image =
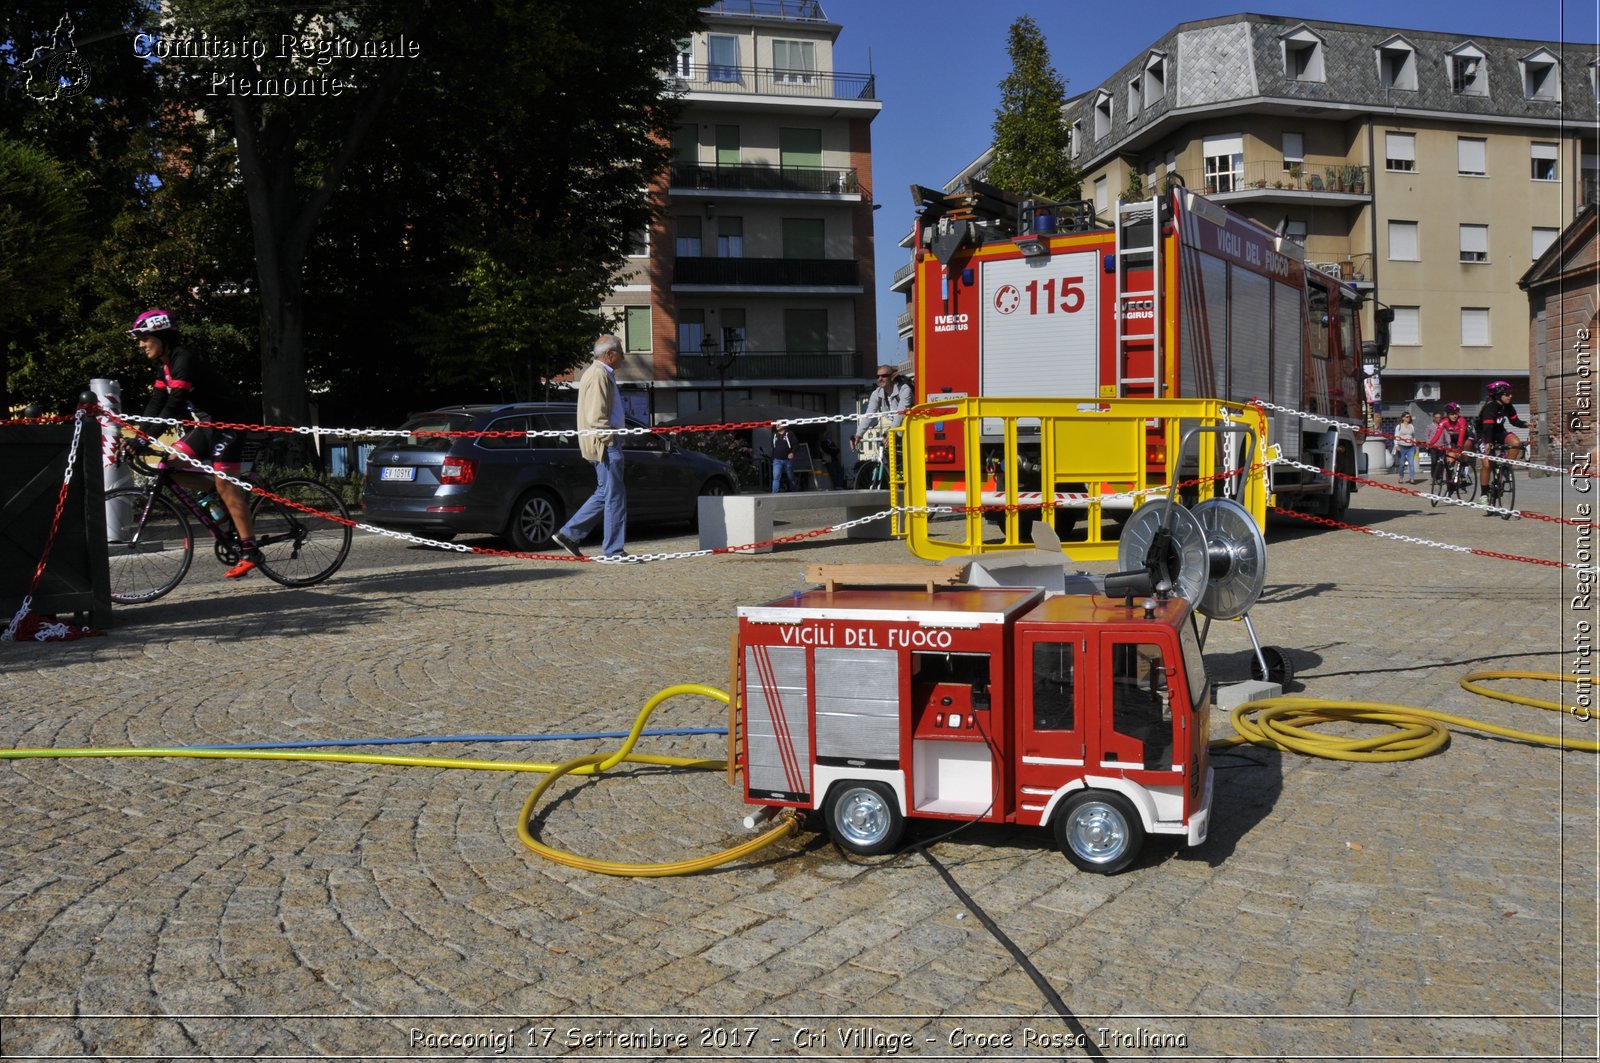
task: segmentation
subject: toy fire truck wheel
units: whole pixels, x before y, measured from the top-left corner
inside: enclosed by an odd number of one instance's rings
[[[1111,875],[1124,869],[1133,862],[1142,847],[1144,831],[1136,811],[1127,799],[1116,793],[1100,790],[1084,790],[1071,795],[1053,821],[1058,845],[1070,861],[1081,870]]]
[[[1287,690],[1294,677],[1293,665],[1286,653],[1282,649],[1272,646],[1263,646],[1261,655],[1265,660],[1267,667],[1266,675],[1261,674],[1261,662],[1251,655],[1251,673],[1253,679],[1272,682]]]
[[[904,829],[904,821],[891,790],[883,784],[872,782],[850,782],[837,784],[830,795],[825,816],[829,834],[841,848],[858,855],[877,855],[890,851],[898,844]]]

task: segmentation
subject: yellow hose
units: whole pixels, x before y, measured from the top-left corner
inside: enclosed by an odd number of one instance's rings
[[[744,857],[794,832],[799,824],[788,816],[776,827],[740,845],[706,857],[663,864],[626,864],[582,858],[544,845],[530,835],[527,824],[536,800],[554,780],[566,774],[596,775],[623,762],[705,770],[725,770],[726,761],[632,753],[651,714],[662,702],[679,695],[700,695],[725,704],[731,699],[725,692],[700,684],[677,684],[655,694],[637,716],[621,747],[611,754],[589,754],[561,764],[391,755],[273,750],[239,750],[156,747],[33,749],[0,750],[0,760],[90,757],[148,757],[331,762],[459,769],[543,773],[548,775],[525,801],[518,825],[519,838],[533,851],[568,865],[608,874],[645,877],[681,874],[704,869]]]
[[[1215,750],[1247,743],[1331,759],[1364,762],[1391,762],[1421,758],[1441,749],[1450,741],[1446,725],[1567,750],[1600,752],[1600,742],[1538,734],[1417,707],[1373,702],[1340,702],[1306,697],[1278,697],[1244,703],[1232,711],[1229,719],[1238,735],[1210,743]],[[1484,696],[1551,711],[1570,713],[1580,722],[1589,723],[1589,715],[1577,716],[1578,707],[1499,691],[1477,685],[1477,680],[1514,678],[1547,681],[1570,681],[1586,687],[1593,682],[1589,677],[1541,672],[1474,672],[1459,680],[1462,688]],[[1330,722],[1350,722],[1388,726],[1393,729],[1375,737],[1355,739],[1315,732],[1312,728]]]

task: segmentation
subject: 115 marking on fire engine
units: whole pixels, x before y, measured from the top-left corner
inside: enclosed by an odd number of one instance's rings
[[[827,623],[810,623],[782,628],[780,635],[783,643],[816,647],[903,648],[921,648],[948,649],[954,644],[950,630],[915,628],[877,628]]]

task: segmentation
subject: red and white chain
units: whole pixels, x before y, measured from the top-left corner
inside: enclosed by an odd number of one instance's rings
[[[74,428],[67,461],[48,536],[28,590],[23,599],[19,609],[0,636],[0,641],[14,641],[18,627],[31,608],[33,598],[45,570],[46,564],[58,532],[76,462],[86,411],[80,407],[74,418]],[[60,637],[66,633],[66,625],[42,625],[35,637],[42,640]]]

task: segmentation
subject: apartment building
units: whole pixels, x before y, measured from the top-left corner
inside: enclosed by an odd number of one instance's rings
[[[1395,311],[1389,358],[1382,374],[1384,403],[1478,403],[1489,379],[1508,378],[1525,397],[1528,379],[1528,302],[1517,281],[1598,190],[1596,47],[1242,14],[1179,24],[1063,109],[1083,178],[1082,192],[1108,224],[1119,197],[1144,196],[1174,179],[1303,243],[1309,262],[1350,279]],[[988,158],[980,157],[960,175],[981,174]],[[1371,336],[1371,300],[1362,323]]]
[[[606,306],[622,316],[624,341],[631,355],[619,378],[631,408],[660,422],[685,417],[715,420],[724,409],[754,406],[824,413],[847,412],[869,382],[876,359],[871,180],[871,123],[881,109],[872,75],[835,70],[834,45],[842,30],[814,0],[722,0],[703,8],[707,29],[682,43],[672,73],[686,102],[673,137],[673,163],[651,191],[662,207],[657,221],[641,239]]]

